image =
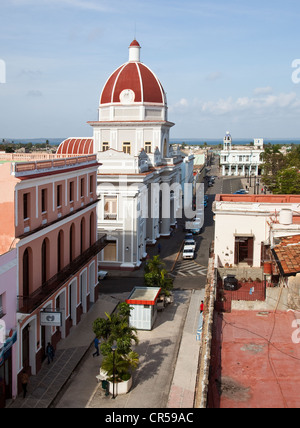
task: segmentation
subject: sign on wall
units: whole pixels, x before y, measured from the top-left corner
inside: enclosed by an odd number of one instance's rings
[[[52,326],[61,327],[62,325],[62,314],[61,312],[53,311],[41,311],[40,314],[40,325],[43,326]]]
[[[0,320],[0,344],[4,344],[6,340],[6,327],[5,322],[4,320]]]

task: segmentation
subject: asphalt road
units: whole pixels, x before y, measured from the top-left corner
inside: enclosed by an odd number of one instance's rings
[[[174,257],[179,251],[185,236],[184,225],[186,220],[182,219],[178,219],[178,227],[172,238],[165,241],[160,239],[161,247],[161,256],[166,263],[167,269],[171,274],[174,280],[174,289],[201,289],[205,287],[206,283],[206,277],[210,248],[214,238],[214,222],[213,218],[212,205],[216,195],[221,193],[230,194],[242,188],[242,184],[240,178],[230,177],[223,178],[218,176],[219,172],[218,166],[213,163],[210,168],[208,175],[216,177],[214,187],[207,187],[208,179],[205,183],[205,192],[208,196],[208,205],[205,209],[205,219],[201,234],[194,236],[197,245],[195,257],[195,261],[183,261],[181,253],[175,266],[174,265]],[[122,281],[116,274],[110,275],[103,282],[101,286],[101,293],[107,294],[126,292],[129,294],[134,287],[143,285],[143,275],[142,271],[132,273],[128,272],[128,275],[122,277]],[[157,253],[157,248],[148,249],[152,255]]]
[[[174,289],[179,293],[188,293],[188,290],[200,290],[204,288],[206,284],[206,276],[210,247],[214,237],[214,225],[212,207],[213,202],[217,193],[232,193],[241,188],[241,181],[237,178],[216,178],[214,186],[206,189],[206,193],[208,196],[208,205],[205,210],[205,221],[201,234],[195,237],[197,244],[196,256],[194,261],[183,261],[179,251],[185,235],[184,228],[184,219],[179,220],[177,228],[172,239],[165,241],[161,240],[161,256],[166,261],[167,267],[173,276],[174,280]],[[93,350],[93,344],[86,356],[78,368],[73,374],[53,406],[54,407],[85,407],[85,397],[89,397],[95,382],[94,375],[98,368],[99,362],[90,357]],[[116,273],[107,277],[102,283],[100,292],[103,294],[115,295],[122,293],[129,294],[134,287],[143,285],[143,270],[120,276]],[[216,166],[212,165],[210,175],[217,176],[218,170]],[[157,247],[149,249],[150,255],[157,254]],[[172,324],[172,332],[180,327]],[[174,264],[175,255],[179,255],[177,262]],[[72,402],[74,394],[76,395],[76,402]],[[76,391],[80,389],[80,394]],[[68,392],[72,391],[73,395]]]

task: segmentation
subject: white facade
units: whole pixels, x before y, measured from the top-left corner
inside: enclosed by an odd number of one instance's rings
[[[300,224],[293,218],[297,217],[299,221],[300,204],[300,196],[295,194],[295,197],[271,195],[249,196],[251,195],[241,196],[218,195],[213,205],[213,211],[215,215],[215,238],[214,242],[215,262],[215,267],[234,267],[242,263],[255,267],[260,267],[262,264],[262,246],[271,248],[277,243],[276,238],[300,234]]]
[[[260,175],[260,166],[262,163],[262,158],[261,156],[264,150],[263,147],[263,139],[254,139],[254,145],[250,147],[236,147],[232,146],[232,138],[229,132],[227,132],[224,138],[223,143],[223,149],[220,153],[220,165],[222,169],[222,176],[241,176]]]
[[[107,233],[108,244],[98,258],[99,268],[134,269],[139,267],[142,259],[147,256],[147,245],[154,245],[159,237],[170,237],[171,229],[176,223],[176,215],[181,202],[181,168],[184,157],[169,146],[169,132],[174,123],[167,121],[167,104],[165,92],[155,74],[147,67],[140,62],[140,45],[135,41],[129,46],[129,61],[114,72],[105,84],[100,97],[99,120],[89,123],[93,128],[94,149],[101,164],[98,173],[98,185],[97,192],[100,199],[98,207],[98,233]],[[185,160],[185,171],[192,183],[193,156]]]

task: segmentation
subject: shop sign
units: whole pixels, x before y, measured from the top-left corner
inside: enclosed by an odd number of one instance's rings
[[[62,325],[62,314],[61,312],[53,311],[41,311],[40,314],[40,325],[43,326],[50,326],[61,327]]]

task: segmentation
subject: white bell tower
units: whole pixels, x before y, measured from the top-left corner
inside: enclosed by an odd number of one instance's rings
[[[227,131],[225,136],[223,140],[223,150],[225,150],[230,151],[232,147],[232,139],[231,135],[229,131]]]

